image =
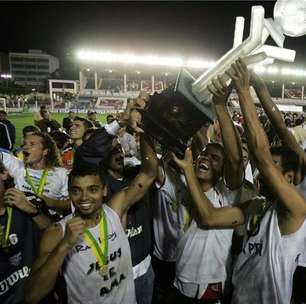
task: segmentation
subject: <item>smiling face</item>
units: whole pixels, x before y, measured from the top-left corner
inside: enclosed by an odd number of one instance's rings
[[[77,214],[84,218],[94,218],[97,214],[101,207],[103,202],[103,198],[106,194],[106,190],[105,186],[98,175],[88,175],[84,176],[74,176],[69,186],[69,194]]]
[[[36,164],[40,164],[44,162],[45,158],[48,153],[48,149],[45,149],[43,145],[42,139],[40,136],[34,135],[29,135],[24,139],[23,150],[24,162],[26,166],[32,167],[36,165]]]
[[[213,145],[208,145],[205,150],[201,152],[196,161],[195,168],[196,175],[199,180],[210,184],[213,186],[219,179],[222,175],[223,166],[224,162],[224,155],[222,151],[222,147],[218,148]]]

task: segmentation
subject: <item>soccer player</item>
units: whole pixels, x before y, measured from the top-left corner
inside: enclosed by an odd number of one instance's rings
[[[77,148],[81,145],[83,141],[83,137],[86,131],[90,128],[94,127],[94,126],[91,121],[88,120],[84,118],[76,116],[71,125],[69,133],[72,142],[70,146],[63,150],[62,157],[63,166],[68,170],[71,170],[73,165],[75,152]]]
[[[45,228],[46,220],[42,214],[37,215],[36,208],[32,205],[33,199],[29,202],[27,197],[20,191],[14,188],[14,181],[9,175],[2,163],[0,163],[0,270],[0,303],[5,304],[24,303],[24,288],[25,282],[30,272],[32,264],[37,255],[39,246],[39,228]],[[47,224],[51,223],[47,218]]]
[[[290,303],[292,288],[293,274],[305,249],[306,233],[306,201],[293,184],[295,176],[298,172],[298,156],[293,152],[287,149],[281,148],[271,154],[269,144],[265,133],[258,119],[249,89],[249,74],[246,66],[242,60],[238,60],[232,67],[234,72],[228,71],[229,76],[234,80],[244,118],[249,149],[253,155],[255,163],[263,178],[265,186],[260,190],[267,198],[263,200],[253,200],[240,207],[228,207],[216,208],[212,203],[210,198],[203,193],[195,174],[192,164],[192,155],[190,150],[186,151],[184,160],[175,159],[176,162],[184,171],[198,217],[203,226],[218,229],[222,229],[226,227],[234,227],[245,223],[245,237],[242,251],[239,255],[234,267],[232,281],[234,288],[232,303],[238,304],[243,303]]]
[[[54,286],[58,273],[62,269],[67,286],[68,303],[114,303],[118,304],[135,303],[135,291],[129,244],[122,225],[125,221],[127,210],[143,196],[156,177],[156,170],[151,165],[155,152],[147,145],[144,159],[146,163],[128,187],[112,196],[107,205],[103,203],[103,198],[106,194],[106,188],[102,175],[97,171],[102,170],[88,166],[87,170],[79,167],[72,170],[69,176],[69,194],[75,209],[75,213],[63,219],[60,223],[53,226],[46,231],[41,242],[40,254],[33,267],[27,293],[27,299],[29,303],[37,303],[51,291]]]
[[[14,179],[16,188],[22,191],[26,191],[34,193],[45,201],[50,209],[62,211],[65,210],[70,210],[70,203],[67,198],[68,196],[67,183],[68,178],[66,169],[60,167],[61,163],[57,147],[55,143],[48,134],[40,132],[35,132],[25,137],[23,147],[23,161],[22,161],[10,154],[2,152],[0,154],[4,165],[10,174]]]

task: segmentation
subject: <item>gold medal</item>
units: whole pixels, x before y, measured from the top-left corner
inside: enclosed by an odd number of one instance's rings
[[[106,276],[108,273],[108,266],[106,265],[102,265],[99,270],[100,275],[102,276]]]

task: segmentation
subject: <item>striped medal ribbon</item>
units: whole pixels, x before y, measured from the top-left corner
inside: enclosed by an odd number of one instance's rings
[[[25,178],[26,182],[30,185],[32,190],[37,196],[41,197],[41,196],[43,192],[44,187],[46,183],[48,171],[48,169],[44,169],[43,173],[42,174],[38,183],[38,188],[36,183],[36,185],[35,185],[31,177],[28,172],[27,167],[26,170],[26,174]]]
[[[90,247],[94,255],[95,256],[99,266],[99,272],[101,276],[104,276],[108,274],[107,258],[108,256],[108,232],[107,221],[105,213],[103,208],[101,208],[101,218],[99,224],[99,237],[101,244],[97,241],[90,231],[87,228],[84,232],[84,238],[87,243]]]

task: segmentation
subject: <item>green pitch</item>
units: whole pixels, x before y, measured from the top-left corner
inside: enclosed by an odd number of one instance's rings
[[[33,117],[33,113],[8,113],[8,117],[11,122],[15,125],[16,131],[16,139],[15,148],[20,146],[22,141],[22,128],[28,125],[34,125]],[[62,124],[63,118],[67,116],[67,113],[52,113],[51,116],[52,119],[56,119],[60,124]],[[97,114],[97,118],[102,124],[106,123],[106,114]],[[77,116],[86,117],[86,113],[78,113]]]

